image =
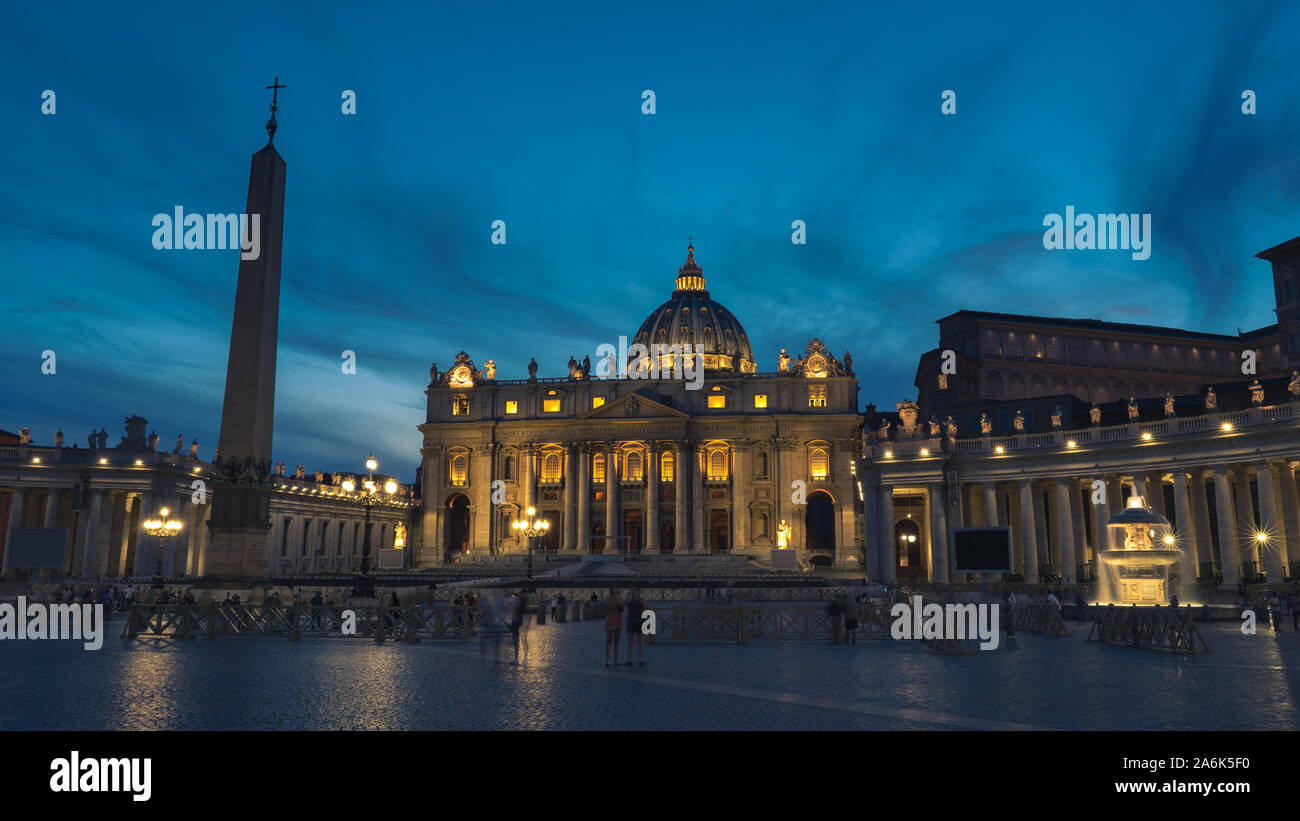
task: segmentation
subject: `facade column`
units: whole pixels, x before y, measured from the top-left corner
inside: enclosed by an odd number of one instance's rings
[[[605,467],[605,532],[606,536],[604,553],[612,553],[621,552],[622,545],[618,538],[621,532],[619,517],[619,488],[618,461],[614,443],[607,441],[605,445],[606,462]]]
[[[577,500],[578,510],[577,533],[573,550],[590,551],[589,539],[591,532],[590,514],[591,500],[591,447],[585,442],[577,445],[578,479],[578,496]]]
[[[1104,477],[1096,477],[1103,482],[1101,497],[1098,501],[1097,490],[1093,488],[1091,483],[1085,485],[1085,491],[1093,501],[1094,523],[1094,549],[1095,563],[1094,572],[1100,579],[1100,553],[1111,548],[1111,536],[1109,532],[1108,523],[1110,517],[1111,487]],[[1119,498],[1115,497],[1115,502],[1119,503]]]
[[[520,470],[522,497],[522,508],[536,507],[536,486],[534,465],[535,451],[531,445],[525,445],[520,447]]]
[[[864,543],[862,559],[867,578],[874,581],[883,579],[881,557],[882,548],[880,540],[881,533],[879,509],[880,497],[880,485],[872,478],[863,478],[861,482],[861,490],[863,502],[863,531]],[[774,530],[779,524],[779,520],[772,523]]]
[[[1230,484],[1228,480],[1227,469],[1225,465],[1215,465],[1213,469],[1216,503],[1216,511],[1220,549],[1221,571],[1224,586],[1232,590],[1241,582],[1241,568],[1240,557],[1235,530],[1235,516],[1232,505]]]
[[[896,581],[898,563],[896,538],[894,532],[893,487],[882,485],[880,489],[880,516],[879,525],[881,552],[880,557],[881,571],[880,578],[882,582],[891,585]]]
[[[1215,557],[1212,532],[1210,522],[1208,497],[1204,473],[1202,467],[1193,467],[1190,472],[1189,489],[1191,493],[1192,507],[1189,523],[1195,522],[1195,544],[1198,575],[1203,573],[1208,578],[1214,575]]]
[[[578,495],[578,468],[577,445],[569,444],[565,446],[563,486],[563,529],[562,550],[570,552],[577,550],[577,540],[578,526],[577,517]]]
[[[1072,584],[1077,577],[1077,561],[1074,548],[1074,520],[1071,487],[1070,480],[1055,480],[1055,485],[1057,504],[1057,518],[1058,540],[1060,547],[1060,573],[1065,584]]]
[[[73,572],[87,577],[96,575],[98,546],[99,524],[102,513],[102,504],[103,488],[93,487],[90,492],[90,497],[85,519],[84,530],[80,535],[79,541],[81,545],[79,568],[74,567]]]
[[[442,445],[431,445],[425,447],[425,459],[421,477],[421,503],[422,511],[420,549],[417,563],[418,567],[428,567],[442,563],[445,548],[441,527],[440,515],[443,503],[441,491],[445,480],[442,464]],[[344,569],[351,569],[348,564]]]
[[[660,552],[659,521],[660,498],[659,479],[660,445],[652,441],[647,444],[646,489],[645,499],[646,509],[646,526],[647,530],[644,550],[647,555],[656,555]]]
[[[1192,522],[1186,475],[1182,467],[1177,467],[1173,472],[1173,482],[1176,532],[1182,533],[1179,562],[1181,582],[1180,587],[1184,598],[1190,599],[1196,588],[1197,577],[1195,528]]]
[[[1148,476],[1147,488],[1150,494],[1147,498],[1148,507],[1158,514],[1169,518],[1168,514],[1166,510],[1163,477],[1159,472]]]
[[[103,499],[104,489],[97,489],[100,493],[100,510],[98,516],[92,516],[94,522],[87,534],[89,541],[86,553],[89,567],[88,575],[103,577],[108,575],[111,550],[112,530],[114,522],[114,511],[116,496],[109,490],[107,500]],[[92,495],[92,510],[95,500]]]
[[[985,522],[985,527],[994,527],[999,526],[998,504],[996,486],[992,483],[984,483],[983,488],[984,500]]]
[[[1071,479],[1066,481],[1067,491],[1071,501],[1070,508],[1075,559],[1074,570],[1076,580],[1087,578],[1082,571],[1083,566],[1088,563],[1087,536],[1087,531],[1085,523],[1085,512],[1081,497],[1082,489],[1078,479]]]
[[[1296,479],[1289,461],[1283,460],[1278,466],[1279,505],[1282,515],[1282,523],[1287,545],[1287,565],[1295,565],[1300,562],[1300,497],[1297,493]]]
[[[1024,552],[1024,578],[1027,583],[1035,583],[1039,577],[1034,504],[1034,493],[1032,485],[1028,480],[1021,480],[1020,485],[1020,506],[1022,543]]]
[[[1252,574],[1259,571],[1259,546],[1254,537],[1257,527],[1255,520],[1253,499],[1250,487],[1249,467],[1243,464],[1235,467],[1234,471],[1233,486],[1237,528],[1237,541],[1244,572],[1248,567]]]
[[[945,496],[942,483],[932,483],[929,488],[930,527],[929,525],[931,578],[937,582],[946,584],[949,580],[948,531],[946,521]]]
[[[213,506],[210,502],[201,506],[199,526],[197,531],[198,535],[194,554],[191,558],[192,569],[191,574],[195,576],[203,576],[206,572],[211,530],[208,526]]]
[[[12,566],[13,544],[13,532],[15,528],[22,527],[24,522],[25,488],[16,486],[11,489],[10,510],[7,531],[5,535],[5,548],[3,560],[3,568],[6,578]]]
[[[691,480],[692,474],[689,465],[689,457],[690,451],[683,442],[676,447],[674,470],[675,519],[674,528],[674,552],[679,553],[689,552],[690,542],[688,511],[688,484]]]
[[[749,497],[751,469],[750,464],[751,444],[743,439],[732,443],[733,464],[729,476],[731,488],[731,515],[734,531],[731,537],[730,552],[751,553],[751,541],[749,533]]]
[[[690,462],[693,481],[692,486],[693,505],[691,510],[692,526],[692,553],[708,553],[708,549],[705,539],[705,530],[704,523],[705,505],[704,484],[705,460],[707,456],[706,447],[702,444],[696,444],[693,450]]]
[[[1046,494],[1039,487],[1031,486],[1031,493],[1034,510],[1034,515],[1037,563],[1036,564],[1041,578],[1049,568],[1054,567],[1052,551],[1052,535],[1049,531],[1048,524],[1050,506],[1045,501]],[[1056,558],[1059,565],[1059,554]]]
[[[141,511],[143,499],[141,494],[127,492],[124,497],[124,515],[120,537],[118,560],[117,576],[127,576],[129,571],[134,571],[133,546],[137,543],[138,535],[136,526],[137,513]]]
[[[1257,486],[1259,495],[1260,519],[1259,529],[1267,537],[1267,541],[1257,546],[1264,555],[1268,582],[1275,584],[1285,581],[1284,570],[1288,548],[1276,501],[1278,496],[1277,479],[1270,463],[1266,460],[1256,463]]]

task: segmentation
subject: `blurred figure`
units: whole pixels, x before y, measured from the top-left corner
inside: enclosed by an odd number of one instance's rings
[[[630,666],[633,662],[633,650],[635,646],[638,666],[644,666],[645,645],[644,636],[642,629],[643,615],[646,609],[646,603],[641,597],[639,588],[634,587],[630,590],[627,605],[626,627],[627,635],[627,658],[626,665]]]
[[[605,666],[610,666],[610,649],[612,644],[614,661],[617,662],[619,638],[622,624],[622,616],[624,609],[624,601],[617,587],[612,587],[606,601],[605,629],[606,633],[605,654]]]

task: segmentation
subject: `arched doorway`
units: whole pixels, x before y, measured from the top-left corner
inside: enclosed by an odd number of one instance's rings
[[[463,494],[457,494],[448,501],[448,509],[445,528],[445,552],[448,559],[457,554],[469,550],[470,532],[470,506],[469,499]]]
[[[729,548],[729,512],[725,509],[714,509],[709,511],[708,537],[710,552],[714,554],[726,553]]]
[[[917,522],[910,518],[899,521],[895,527],[895,543],[897,551],[897,578],[926,578],[926,572],[923,561],[921,531]]]
[[[661,526],[660,545],[660,553],[673,553],[675,549],[675,525],[672,523],[666,523]]]
[[[559,511],[544,511],[541,516],[550,523],[550,527],[540,539],[540,548],[547,554],[554,554],[559,551],[562,526],[561,515]]]
[[[592,528],[591,548],[592,554],[600,554],[604,552],[605,548],[605,529],[603,524],[597,523]]]
[[[627,549],[628,554],[636,554],[641,552],[643,548],[643,516],[640,510],[633,509],[624,511],[623,533],[626,537]]]
[[[830,494],[819,489],[808,496],[805,512],[805,524],[806,548],[815,551],[827,552],[833,555],[836,549],[836,542],[834,520],[834,502]]]

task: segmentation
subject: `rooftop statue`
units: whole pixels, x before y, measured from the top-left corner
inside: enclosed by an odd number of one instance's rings
[[[1164,410],[1166,417],[1171,417],[1175,416],[1174,399],[1171,393],[1167,391],[1165,395],[1164,404]]]
[[[1294,370],[1292,372],[1292,377],[1288,385],[1288,390],[1293,398],[1293,400],[1300,400],[1300,371]]]
[[[1063,426],[1063,409],[1061,405],[1054,405],[1051,416],[1052,428],[1055,430],[1060,430]]]
[[[1263,404],[1265,396],[1264,389],[1256,377],[1250,387],[1251,398],[1252,402],[1255,406],[1259,406]]]
[[[1091,424],[1095,426],[1100,424],[1102,414],[1098,405],[1094,402],[1091,407],[1089,413]]]
[[[1217,410],[1217,397],[1213,387],[1211,386],[1204,397],[1205,410]]]
[[[1139,408],[1134,397],[1130,396],[1129,402],[1127,408],[1130,422],[1134,422],[1138,420],[1139,416]]]

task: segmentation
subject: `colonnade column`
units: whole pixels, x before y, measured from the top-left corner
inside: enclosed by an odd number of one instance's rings
[[[893,487],[882,485],[880,489],[880,518],[879,523],[881,551],[880,555],[881,573],[880,577],[883,582],[892,585],[896,579],[896,571],[898,563],[897,554],[897,546],[894,529]]]
[[[1240,555],[1235,534],[1235,518],[1231,497],[1231,488],[1227,474],[1227,468],[1222,465],[1214,465],[1213,470],[1222,577],[1224,585],[1230,589],[1235,587],[1241,582],[1241,572]]]
[[[1213,537],[1210,522],[1208,495],[1206,489],[1205,476],[1201,467],[1190,468],[1189,487],[1191,493],[1192,511],[1189,523],[1195,522],[1195,541],[1197,568],[1198,574],[1204,572],[1208,576],[1213,575],[1214,560]]]
[[[659,468],[660,446],[654,442],[649,442],[647,448],[646,483],[645,503],[646,507],[646,529],[645,552],[651,555],[658,554],[660,550],[659,523],[660,492],[659,487]]]
[[[591,472],[590,445],[586,443],[581,443],[577,446],[578,454],[578,510],[577,533],[573,549],[581,551],[591,549],[588,540],[591,532],[590,512],[591,504]]]
[[[1060,546],[1060,569],[1062,578],[1065,584],[1072,584],[1077,575],[1077,563],[1074,547],[1074,521],[1072,499],[1069,480],[1056,480],[1055,484],[1058,512],[1057,518],[1058,538]]]
[[[1244,571],[1248,567],[1252,573],[1258,572],[1259,546],[1254,537],[1256,527],[1248,466],[1243,464],[1235,467],[1233,481],[1234,500],[1236,512],[1237,543]]]
[[[1110,516],[1111,486],[1106,481],[1104,477],[1097,477],[1102,483],[1100,498],[1098,498],[1098,489],[1091,483],[1085,484],[1085,491],[1093,503],[1094,523],[1094,551],[1096,564],[1095,571],[1100,579],[1100,553],[1110,549],[1110,538],[1108,523]],[[1118,504],[1119,500],[1117,496],[1115,500]]]
[[[1276,476],[1271,464],[1266,460],[1256,463],[1257,485],[1259,497],[1260,517],[1259,529],[1267,541],[1259,542],[1259,549],[1263,552],[1269,582],[1276,584],[1285,581],[1284,569],[1288,551],[1288,547],[1281,519],[1278,515],[1277,497],[1280,495]]]
[[[687,517],[688,501],[688,483],[692,481],[687,447],[684,443],[678,445],[675,452],[674,479],[675,512],[674,535],[674,552],[679,553],[689,552],[690,544],[689,522]]]
[[[563,527],[562,550],[573,551],[577,549],[578,517],[578,470],[577,445],[569,444],[565,448],[563,503]]]
[[[1194,527],[1188,528],[1192,518],[1190,509],[1186,474],[1181,467],[1173,470],[1173,481],[1175,516],[1177,530],[1186,534],[1179,545],[1176,540],[1176,546],[1180,548],[1179,562],[1181,582],[1180,587],[1185,598],[1189,598],[1195,590],[1197,579],[1195,551]]]
[[[944,583],[949,581],[948,534],[943,486],[940,482],[929,485],[930,528],[930,558],[931,576],[934,581]]]
[[[1026,582],[1031,583],[1035,582],[1039,579],[1034,503],[1034,494],[1031,482],[1023,479],[1020,483],[1020,500],[1021,530],[1024,558],[1024,577]]]
[[[995,527],[999,525],[998,502],[997,504],[996,486],[990,482],[983,485],[985,517],[985,527]]]
[[[103,489],[96,487],[90,490],[90,498],[84,525],[84,531],[81,535],[80,575],[91,576],[96,575],[97,567],[98,539],[100,529],[99,525],[102,514],[102,503]]]
[[[622,543],[618,540],[620,532],[618,517],[619,507],[618,503],[619,483],[617,466],[618,462],[613,442],[605,442],[605,509],[605,553],[619,552]]]
[[[1280,493],[1279,504],[1282,516],[1282,528],[1285,534],[1287,549],[1287,559],[1290,564],[1300,563],[1300,496],[1297,492],[1296,478],[1289,462],[1285,460],[1278,465],[1279,489]]]
[[[13,544],[13,529],[23,526],[23,516],[25,501],[25,487],[14,487],[11,491],[8,526],[5,538],[3,565],[3,569],[6,573],[12,568]]]

